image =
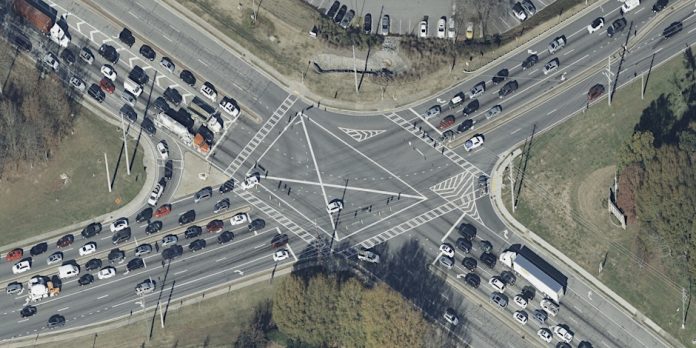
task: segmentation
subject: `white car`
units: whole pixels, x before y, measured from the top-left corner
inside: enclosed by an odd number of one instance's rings
[[[83,80],[78,77],[74,76],[70,78],[70,85],[77,90],[83,92],[86,88],[86,86]]]
[[[469,98],[471,99],[475,99],[479,97],[484,94],[486,89],[485,87],[485,83],[486,82],[482,81],[478,83],[469,91]]]
[[[553,58],[555,59],[550,60],[544,67],[543,71],[544,75],[548,75],[548,74],[553,72],[558,69],[559,65],[560,65],[559,60],[558,58]]]
[[[440,18],[438,22],[438,26],[437,37],[440,38],[445,38],[446,34],[446,17],[444,16]]]
[[[555,333],[558,338],[567,343],[571,342],[573,338],[573,334],[571,333],[565,328],[563,326],[557,325],[552,328],[553,332]]]
[[[113,67],[108,64],[106,64],[101,67],[101,73],[112,81],[115,81],[117,78],[117,74]]]
[[[30,270],[31,268],[31,264],[29,260],[24,260],[17,262],[12,268],[13,275],[14,274],[19,274]]]
[[[230,224],[234,226],[234,225],[238,225],[242,224],[247,223],[250,221],[249,216],[247,213],[239,213],[235,215],[230,219]]]
[[[97,244],[94,242],[88,242],[79,249],[79,255],[82,256],[88,255],[94,253],[97,249]]]
[[[604,20],[602,17],[598,17],[600,18],[596,18],[590,25],[588,25],[587,29],[589,33],[590,34],[591,34],[597,31],[603,27],[604,25]]]
[[[475,135],[475,136],[466,141],[464,145],[466,151],[471,151],[479,147],[484,144],[484,139],[482,135]]]
[[[109,267],[102,268],[97,274],[97,278],[101,280],[110,278],[116,275],[116,269],[111,266],[107,266]]]
[[[524,311],[515,311],[513,314],[513,318],[519,323],[525,326],[528,321],[528,316],[526,312]]]
[[[55,252],[49,256],[47,260],[47,264],[50,265],[62,262],[63,258],[63,256],[62,252]]]
[[[513,302],[520,307],[524,309],[525,308],[527,307],[528,303],[528,301],[522,296],[518,294],[514,297]]]
[[[156,282],[150,279],[148,279],[138,284],[135,289],[137,295],[141,296],[142,295],[148,294],[154,292],[156,289]]]
[[[160,244],[161,248],[165,248],[175,244],[178,242],[178,238],[177,236],[173,234],[169,234],[162,238],[162,241],[161,239]]]
[[[214,102],[216,101],[217,97],[217,93],[215,88],[211,83],[206,81],[202,86],[201,85],[200,91],[204,96]]]
[[[448,308],[443,315],[444,319],[450,324],[454,326],[458,325],[459,319],[456,313],[453,309],[449,308]]]
[[[152,206],[156,206],[158,201],[162,195],[164,188],[161,184],[158,183],[154,188],[151,193],[148,199],[148,204]]]
[[[158,152],[162,160],[167,160],[168,158],[168,154],[169,150],[168,149],[168,145],[165,140],[161,140],[156,146]]]
[[[447,243],[443,243],[439,248],[440,252],[442,252],[442,254],[447,256],[451,258],[453,258],[455,254],[454,248],[449,244]]]
[[[448,20],[448,26],[447,35],[448,39],[455,39],[456,34],[455,31],[455,22],[454,17],[450,17]]]
[[[234,117],[238,116],[240,112],[240,109],[232,99],[228,97],[224,97],[220,103],[219,104],[220,108],[222,109],[231,116]]]
[[[289,257],[289,253],[288,251],[284,249],[279,249],[281,250],[277,250],[273,255],[273,260],[276,262],[282,261],[288,258]]]
[[[559,310],[559,308],[557,304],[556,304],[552,301],[548,299],[543,299],[540,303],[541,308],[545,311],[552,316],[554,316],[558,314]]]
[[[327,208],[327,212],[331,214],[340,212],[343,208],[343,203],[340,199],[335,199],[328,203]]]
[[[243,181],[241,185],[242,189],[246,190],[255,187],[259,182],[259,176],[256,172]]]
[[[420,27],[419,33],[419,37],[424,38],[426,38],[428,35],[428,25],[427,21],[424,20],[419,23],[419,29]]]
[[[55,71],[58,71],[59,66],[59,62],[57,57],[53,54],[49,52],[45,55],[43,59],[43,63],[45,64]]]
[[[112,233],[114,233],[122,230],[128,228],[129,224],[127,218],[123,217],[116,220],[110,225],[110,229]]]
[[[175,66],[171,59],[167,57],[163,57],[160,62],[160,65],[165,68],[165,69],[171,73],[174,73],[175,69]]]
[[[537,335],[544,341],[548,343],[550,343],[552,339],[552,335],[550,331],[546,328],[542,328],[537,331]]]
[[[503,292],[505,289],[505,283],[499,278],[495,276],[490,278],[489,283],[494,289],[500,292]]]
[[[524,21],[527,19],[527,15],[524,10],[520,2],[518,2],[513,5],[512,10],[512,11],[516,18],[520,20],[520,21]]]
[[[360,250],[357,255],[358,260],[359,260],[372,263],[379,263],[380,259],[379,255],[371,251],[367,250]]]

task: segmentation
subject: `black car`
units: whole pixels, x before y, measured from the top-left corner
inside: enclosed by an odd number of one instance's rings
[[[163,225],[162,221],[151,221],[146,228],[146,234],[150,235],[158,232],[162,229]]]
[[[188,239],[194,238],[200,236],[202,233],[202,229],[200,226],[194,225],[193,226],[189,226],[185,231],[185,238]]]
[[[171,109],[167,101],[164,97],[161,96],[156,98],[153,104],[154,108],[159,111],[164,112],[169,111],[167,110]]]
[[[139,53],[144,57],[150,61],[154,61],[156,56],[156,53],[150,46],[143,44],[139,50]]]
[[[112,237],[112,243],[115,245],[123,243],[128,241],[131,237],[131,231],[130,227],[129,227],[115,233]]]
[[[61,315],[59,314],[55,314],[49,318],[47,327],[49,328],[49,329],[63,326],[65,323],[65,318]]]
[[[153,136],[155,135],[156,131],[155,125],[151,119],[147,117],[146,116],[141,124],[142,129],[148,134],[148,135]]]
[[[223,194],[229,192],[233,191],[234,187],[234,179],[229,179],[220,186],[219,191],[219,192]]]
[[[468,116],[478,110],[480,105],[478,99],[475,99],[470,102],[467,105],[463,110],[463,114],[465,117]]]
[[[346,14],[347,10],[347,6],[346,5],[342,5],[339,9],[335,17],[334,18],[334,22],[337,24],[341,22]]]
[[[196,79],[192,72],[183,69],[179,76],[184,82],[190,86],[194,86],[196,82]]]
[[[161,254],[163,259],[166,260],[171,260],[182,255],[183,253],[183,247],[180,245],[174,245],[172,246],[167,248],[163,250]]]
[[[528,57],[522,62],[522,66],[523,70],[525,70],[532,67],[533,66],[537,63],[539,59],[538,55],[534,54],[533,54]]]
[[[465,119],[457,128],[457,132],[464,132],[472,128],[474,124],[474,123],[473,119]]]
[[[458,230],[459,234],[463,236],[465,238],[471,241],[475,238],[477,234],[477,230],[475,226],[471,224],[467,223],[462,223],[458,228]]]
[[[94,259],[90,259],[85,265],[85,270],[88,271],[98,270],[102,267],[102,263],[101,259],[95,258]]]
[[[183,99],[181,94],[180,93],[177,89],[171,87],[167,87],[163,94],[164,98],[168,101],[177,106],[181,103]]]
[[[137,120],[137,114],[134,108],[128,104],[124,104],[120,109],[120,116],[131,123],[135,123]]]
[[[627,20],[624,18],[620,18],[616,20],[607,28],[607,34],[609,37],[613,37],[614,35],[619,33],[624,30],[624,29],[627,25]]]
[[[135,38],[130,30],[126,28],[125,28],[120,32],[119,37],[120,41],[127,45],[127,46],[132,47],[135,42]]]
[[[465,279],[464,277],[466,283],[470,286],[474,288],[478,288],[480,284],[480,277],[476,274],[472,272],[467,274],[466,273]]]
[[[226,232],[222,232],[218,237],[217,240],[219,244],[223,244],[233,240],[234,239],[234,235],[233,233],[229,231],[224,231]]]
[[[372,20],[370,12],[364,15],[364,23],[363,30],[365,34],[370,34],[372,31]]]
[[[148,221],[152,218],[153,212],[153,211],[152,207],[148,207],[144,209],[136,216],[136,222],[141,222]]]
[[[456,242],[456,247],[466,253],[470,253],[472,246],[472,242],[469,240],[465,238],[458,238]]]
[[[488,193],[488,177],[485,175],[480,175],[478,179],[479,187],[484,195]]]
[[[128,262],[126,267],[128,271],[131,271],[144,267],[144,262],[142,258],[141,258],[138,257],[133,259]]]
[[[558,342],[555,347],[556,348],[571,348],[573,347],[569,344],[565,342]]]
[[[215,204],[213,212],[216,213],[229,209],[230,205],[231,205],[230,202],[229,198],[225,198],[219,201]]]
[[[334,1],[332,5],[327,11],[326,13],[327,17],[332,18],[334,17],[340,6],[340,2],[338,1]]]
[[[500,275],[499,277],[505,284],[509,286],[514,285],[516,281],[516,277],[512,272],[508,271],[503,271]]]
[[[496,256],[493,254],[488,252],[484,252],[480,257],[480,261],[486,265],[491,268],[494,268],[496,264],[497,260]]]
[[[518,89],[518,84],[516,80],[514,80],[506,83],[499,91],[499,98],[502,98],[507,96],[511,94]]]
[[[94,282],[94,278],[91,274],[87,273],[88,274],[84,274],[78,279],[78,283],[81,287],[82,286],[88,285]]]
[[[206,246],[206,241],[203,239],[197,239],[189,244],[189,250],[191,250],[193,252],[201,250],[205,248]]]
[[[663,35],[666,39],[670,38],[680,32],[683,28],[683,24],[680,22],[672,22],[668,27],[664,29],[663,34]]]
[[[477,260],[471,257],[466,257],[462,260],[462,264],[467,270],[471,271],[474,271],[477,267]]]
[[[501,69],[492,79],[492,83],[494,84],[497,84],[504,81],[509,75],[509,71],[507,68],[503,68],[505,69]]]
[[[165,180],[167,181],[171,180],[173,173],[173,161],[171,160],[167,160],[165,164],[164,177]]]
[[[95,99],[98,103],[102,103],[105,99],[105,95],[104,91],[102,91],[99,85],[95,83],[92,83],[89,88],[88,90],[88,94]]]
[[[74,64],[76,60],[76,56],[75,55],[71,50],[66,48],[62,51],[61,56],[60,56],[63,61],[70,65]]]
[[[110,263],[121,263],[125,258],[125,252],[117,248],[115,248],[110,251],[108,255],[108,259]]]
[[[142,86],[143,85],[147,84],[149,80],[149,76],[147,74],[140,66],[136,65],[135,65],[129,73],[128,78]]]
[[[271,246],[274,248],[278,248],[283,246],[287,244],[289,239],[287,234],[277,234],[276,236],[275,234],[271,241]]]
[[[21,317],[24,318],[32,316],[37,313],[37,307],[30,305],[26,305],[28,306],[23,307],[21,311],[20,312]]]
[[[265,226],[265,221],[262,219],[255,219],[251,221],[248,226],[249,231],[257,231],[264,228]]]
[[[102,228],[102,227],[101,223],[97,222],[93,222],[88,225],[82,230],[81,235],[85,238],[89,238],[93,237],[101,232]]]
[[[30,255],[32,256],[36,256],[42,254],[47,251],[48,247],[48,245],[45,241],[34,246],[30,249]]]
[[[667,5],[668,4],[668,0],[657,0],[657,2],[653,5],[652,10],[655,13],[659,12],[664,9]]]
[[[21,34],[15,34],[13,41],[17,48],[26,51],[31,51],[32,47],[32,44],[29,38]]]
[[[190,223],[194,221],[196,217],[196,212],[192,209],[179,216],[179,224],[182,225]]]
[[[112,63],[112,64],[116,64],[119,61],[120,55],[113,46],[106,44],[102,44],[99,49],[99,54],[108,61]]]

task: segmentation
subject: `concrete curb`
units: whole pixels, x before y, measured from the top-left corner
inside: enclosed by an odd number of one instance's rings
[[[147,136],[140,137],[141,145],[144,149],[143,158],[144,164],[147,168],[143,186],[137,195],[129,202],[117,210],[96,217],[35,236],[24,239],[2,247],[0,250],[9,250],[21,245],[30,247],[35,243],[48,240],[70,232],[74,232],[79,233],[83,227],[90,223],[95,221],[104,223],[112,219],[116,216],[126,216],[131,215],[136,212],[142,207],[156,181],[156,175],[152,172],[152,168],[157,168],[155,156],[155,146]],[[98,109],[90,99],[83,99],[82,106],[109,123],[113,125],[120,126],[120,122],[111,117],[105,115],[106,109],[98,104]],[[135,137],[134,132],[130,132],[130,137]]]
[[[616,303],[620,309],[624,311],[626,315],[653,332],[657,336],[668,342],[672,346],[686,348],[677,339],[660,327],[650,319],[580,266],[557,249],[530,230],[523,225],[510,214],[502,200],[502,190],[503,172],[514,158],[523,152],[516,145],[504,152],[495,163],[491,175],[492,194],[491,201],[494,210],[499,219],[505,224],[508,229],[515,231],[529,244],[544,249],[558,261],[563,263],[579,275],[586,281],[595,287],[595,291],[599,292]]]
[[[132,316],[126,315],[100,322],[60,331],[51,332],[43,336],[38,335],[34,337],[27,338],[25,337],[11,343],[7,342],[1,343],[5,347],[23,347],[49,343],[91,335],[106,331],[110,331],[130,324],[141,320],[150,319],[154,313],[150,311],[156,308],[156,302],[146,309]],[[233,280],[219,285],[216,290],[207,289],[193,293],[169,304],[168,311],[177,310],[186,306],[199,303],[204,301],[206,297],[209,299],[215,297],[252,285],[265,280],[270,280],[272,270],[268,270],[260,273],[251,275],[245,280],[240,282],[240,279]],[[272,275],[275,277],[289,274],[292,271],[294,263],[277,271]],[[233,284],[235,281],[240,283]]]
[[[399,112],[434,98],[439,94],[451,92],[461,81],[440,90],[432,95],[413,102],[388,109],[373,108],[369,110],[346,109],[331,105],[331,99],[321,98],[303,86],[294,81],[290,81],[268,64],[259,59],[235,41],[231,39],[212,25],[208,23],[175,0],[164,0],[159,2],[170,11],[200,30],[209,34],[226,45],[236,56],[251,66],[259,68],[261,73],[284,88],[290,93],[289,89],[301,89],[300,98],[311,104],[321,101],[326,110],[356,116],[371,116],[375,113],[392,112]],[[491,61],[484,66],[476,70],[480,72],[487,69],[503,60],[526,50],[528,46],[538,43],[548,33],[559,28],[563,24],[573,20],[611,1],[609,0],[600,0],[584,8],[575,14],[565,19],[503,55]],[[473,79],[481,75],[472,73],[468,78]],[[346,102],[342,103],[359,104],[359,102]]]

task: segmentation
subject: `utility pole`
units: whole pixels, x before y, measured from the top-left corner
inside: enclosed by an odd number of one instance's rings
[[[686,288],[682,288],[682,320],[681,329],[685,329],[685,324],[687,312],[687,307],[689,300],[689,295]]]
[[[162,304],[160,300],[159,305],[159,309],[161,325],[161,328],[165,328],[164,323],[162,308]]]
[[[108,161],[106,152],[105,151],[104,156],[106,169],[106,173],[107,181],[109,192],[112,192],[112,188],[110,176],[109,174]]]
[[[641,100],[645,99],[644,98],[644,92],[645,88],[644,83],[644,72],[641,72]]]
[[[121,124],[122,132],[126,158],[127,173],[130,177],[131,173],[129,161],[129,154],[127,144],[126,130],[126,126],[124,120],[123,114],[121,114]]]
[[[602,73],[607,77],[608,85],[608,105],[611,106],[612,90],[612,78],[613,74],[611,71],[611,57],[608,57],[608,63],[606,71]]]
[[[516,203],[515,202],[515,181],[513,177],[514,159],[510,161],[509,168],[509,178],[511,186],[511,204],[513,213],[514,215]],[[513,156],[511,152],[510,156]]]
[[[355,48],[353,44],[352,48],[353,58],[354,68],[355,86],[356,94],[359,94],[358,87],[357,69],[356,65]]]

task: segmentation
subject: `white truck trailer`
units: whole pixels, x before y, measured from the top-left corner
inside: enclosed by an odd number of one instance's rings
[[[168,130],[180,137],[182,141],[185,145],[190,146],[193,141],[193,137],[185,126],[173,119],[164,112],[160,112],[154,120],[155,125]]]
[[[559,304],[560,299],[565,293],[567,286],[567,277],[535,253],[525,246],[521,246],[517,251],[511,250],[501,253],[499,259],[502,263],[511,268],[529,282],[547,297]]]

